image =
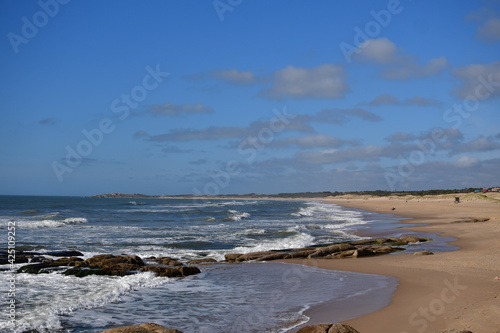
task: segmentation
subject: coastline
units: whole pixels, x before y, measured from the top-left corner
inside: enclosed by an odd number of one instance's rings
[[[461,204],[453,204],[454,196],[407,197],[373,197],[343,196],[324,200],[328,202],[346,207],[387,214],[394,214],[406,218],[400,222],[411,226],[396,229],[432,233],[456,239],[450,243],[458,247],[457,251],[441,252],[426,256],[416,256],[412,254],[397,254],[374,257],[351,259],[292,259],[280,260],[283,262],[314,266],[327,269],[392,276],[399,280],[399,284],[389,305],[378,311],[354,319],[343,321],[363,333],[394,332],[402,333],[425,332],[437,332],[444,329],[470,330],[475,333],[500,333],[500,263],[498,256],[500,245],[500,196],[494,193],[487,197],[461,194]],[[309,322],[296,328],[323,322],[331,322],[332,312],[337,311],[326,303],[307,310],[306,315],[311,318]]]

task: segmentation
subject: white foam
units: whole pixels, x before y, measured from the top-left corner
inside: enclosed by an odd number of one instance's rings
[[[23,306],[17,309],[16,318],[17,328],[14,332],[22,332],[30,329],[45,330],[51,332],[62,328],[60,315],[68,315],[78,310],[101,307],[106,304],[120,300],[121,296],[133,291],[144,288],[154,288],[169,282],[168,278],[154,276],[150,271],[123,277],[91,276],[80,278],[53,273],[46,275],[16,274],[16,283],[17,293],[23,297]],[[0,323],[0,330],[8,328],[7,323]]]
[[[304,233],[299,233],[292,236],[275,240],[265,241],[259,244],[255,245],[251,245],[235,247],[232,251],[239,253],[246,253],[263,251],[278,250],[294,248],[300,248],[305,247],[311,245],[314,241],[314,237],[308,234]]]
[[[229,210],[230,215],[226,218],[229,220],[234,221],[240,221],[242,220],[250,217],[250,214],[246,212],[239,212],[235,210]]]

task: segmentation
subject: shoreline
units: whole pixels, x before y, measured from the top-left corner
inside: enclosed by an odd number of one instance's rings
[[[354,319],[343,321],[363,333],[378,333],[395,332],[400,333],[437,332],[444,329],[470,330],[475,333],[500,333],[500,279],[500,262],[498,255],[500,248],[500,197],[494,195],[489,199],[473,197],[455,205],[451,196],[415,197],[361,197],[351,196],[330,198],[323,201],[345,207],[386,214],[393,214],[405,218],[399,222],[402,228],[387,230],[387,233],[398,231],[426,232],[456,239],[448,242],[458,247],[457,251],[438,252],[433,255],[423,256],[416,256],[412,254],[396,254],[374,257],[351,259],[285,259],[280,262],[314,266],[327,269],[392,276],[398,279],[399,283],[389,305],[375,312]],[[331,322],[332,315],[336,310],[326,303],[309,309],[304,313],[311,318],[309,322],[292,330],[293,333],[301,327],[318,323]],[[466,195],[457,195],[463,199]]]

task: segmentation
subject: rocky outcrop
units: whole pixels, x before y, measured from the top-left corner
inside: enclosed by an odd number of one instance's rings
[[[413,255],[422,256],[429,255],[433,255],[434,253],[430,251],[426,250],[422,251],[418,251],[414,253],[413,254]]]
[[[139,256],[131,255],[121,255],[104,254],[97,255],[86,260],[75,257],[54,259],[48,259],[41,263],[26,265],[18,269],[17,273],[28,273],[33,274],[48,273],[55,268],[60,267],[63,271],[63,275],[73,275],[77,277],[83,277],[91,275],[103,275],[122,276],[134,274],[138,272],[152,272],[159,276],[166,277],[183,277],[200,273],[200,270],[194,266],[185,266],[181,263],[171,258],[161,258],[160,263],[165,263],[155,266],[146,266],[144,262]],[[68,266],[72,266],[72,268],[67,269]]]
[[[195,259],[188,261],[188,264],[193,265],[204,264],[217,263],[217,260],[216,260],[212,258],[203,258],[199,259]]]
[[[266,261],[296,258],[318,258],[331,259],[354,258],[382,255],[405,249],[398,246],[416,242],[425,242],[430,240],[413,236],[403,236],[399,238],[382,238],[368,239],[322,246],[287,250],[255,252],[243,254],[233,253],[224,255],[226,262],[261,261]]]
[[[153,323],[147,323],[136,326],[129,326],[107,329],[101,333],[182,333],[184,332],[174,329],[166,328],[163,326]]]
[[[14,257],[12,254],[2,250],[0,253],[0,265],[8,264],[12,262],[8,261],[14,259],[14,263],[31,263],[42,262],[47,260],[46,256],[61,257],[74,257],[83,256],[82,252],[72,250],[62,251],[55,251],[40,253],[42,252],[24,251],[16,251]]]
[[[333,324],[321,323],[323,324],[319,324],[307,326],[300,329],[297,333],[361,333],[349,325],[339,323]]]
[[[170,257],[161,257],[153,259],[156,261],[156,262],[162,265],[171,266],[173,267],[178,266],[182,266],[183,264],[181,262]]]

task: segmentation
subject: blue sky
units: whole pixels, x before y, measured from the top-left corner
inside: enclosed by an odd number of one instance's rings
[[[396,190],[498,186],[500,182],[500,1],[293,1],[227,0],[205,1],[116,1],[41,0],[37,1],[0,1],[1,56],[0,105],[0,194],[85,195],[102,193],[195,194],[264,193],[313,191]]]

